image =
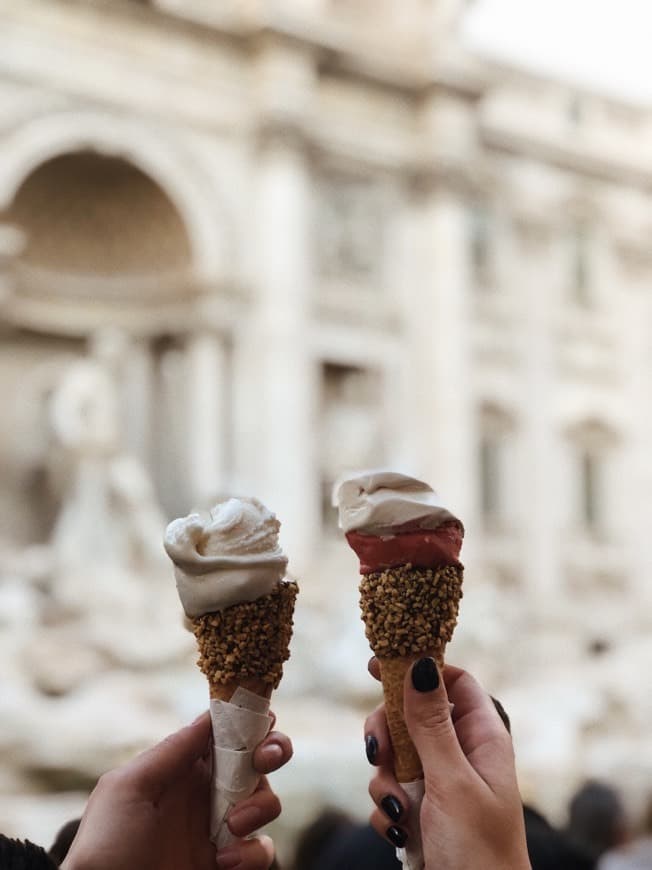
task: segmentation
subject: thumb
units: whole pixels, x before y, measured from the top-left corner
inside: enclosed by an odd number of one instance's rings
[[[123,784],[127,785],[144,796],[158,795],[170,784],[189,771],[194,763],[200,759],[208,750],[211,731],[211,723],[209,715],[205,713],[190,725],[170,735],[150,749],[143,752],[120,769],[120,778]]]
[[[464,760],[451,717],[449,700],[445,686],[434,659],[430,657],[417,659],[406,676],[404,687],[404,714],[408,730],[422,763],[426,784],[435,777],[441,780],[442,769],[457,765]]]

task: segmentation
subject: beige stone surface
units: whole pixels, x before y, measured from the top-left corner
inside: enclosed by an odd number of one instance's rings
[[[54,805],[72,812],[98,773],[195,715],[207,701],[189,637],[182,629],[170,568],[159,558],[158,524],[229,493],[255,493],[278,513],[291,570],[301,581],[293,653],[279,694],[280,724],[296,738],[296,762],[276,779],[289,809],[278,830],[286,851],[292,834],[320,804],[338,802],[362,816],[368,811],[360,725],[378,694],[366,672],[367,648],[358,614],[356,562],[334,530],[328,500],[330,483],[346,466],[390,463],[427,478],[465,521],[466,592],[449,659],[472,669],[512,715],[524,792],[558,818],[573,786],[587,774],[621,783],[634,806],[651,780],[649,690],[652,577],[650,441],[652,437],[651,169],[652,113],[514,70],[492,67],[469,56],[454,27],[463,4],[383,0],[384,13],[370,16],[368,0],[81,2],[11,0],[0,4],[0,646],[0,787],[8,799],[0,827],[42,840],[61,817]],[[104,368],[92,349],[107,326],[125,341],[117,365]]]

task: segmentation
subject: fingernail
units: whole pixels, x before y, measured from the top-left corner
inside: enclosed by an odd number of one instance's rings
[[[227,820],[230,830],[235,823],[238,828],[238,833],[231,831],[238,836],[247,836],[261,826],[263,822],[263,817],[261,811],[258,807],[253,806],[240,809],[233,809],[229,815]]]
[[[511,735],[511,725],[509,717],[500,701],[492,696],[490,696],[496,710],[509,734]]]
[[[284,755],[283,750],[278,743],[271,743],[260,747],[259,753],[261,754],[266,764],[270,765],[279,764],[282,760]]]
[[[436,690],[439,685],[439,674],[434,659],[430,657],[419,659],[413,666],[412,671],[412,682],[415,689],[420,692],[428,692]]]
[[[376,765],[376,758],[378,750],[378,743],[376,739],[373,735],[367,735],[365,738],[365,749],[368,762],[372,765]]]
[[[405,844],[407,840],[407,834],[400,828],[396,826],[390,826],[386,831],[386,835],[392,844],[398,848],[402,848]]]
[[[398,799],[392,795],[387,795],[381,800],[380,804],[383,810],[390,819],[395,822],[399,820],[403,812],[402,806]]]
[[[241,854],[239,849],[231,847],[228,847],[216,853],[216,866],[222,870],[232,870],[241,864]]]

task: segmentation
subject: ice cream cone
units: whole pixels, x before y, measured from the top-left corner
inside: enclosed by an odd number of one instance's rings
[[[209,693],[211,700],[215,700],[230,701],[235,691],[239,688],[243,688],[261,697],[270,699],[273,690],[271,684],[267,683],[263,680],[258,678],[242,678],[239,680],[232,680],[225,683],[209,683]]]
[[[406,850],[398,849],[398,857],[408,870],[423,870],[424,863],[419,824],[419,811],[423,797],[423,769],[405,724],[403,699],[406,674],[415,660],[432,655],[441,670],[444,663],[444,653],[457,621],[463,569],[458,557],[464,532],[462,524],[440,501],[430,486],[414,478],[395,472],[379,470],[360,473],[343,479],[335,485],[333,503],[338,506],[340,526],[360,561],[360,603],[367,639],[378,660],[385,699],[385,711],[393,749],[395,775],[410,797],[409,823],[412,834]]]
[[[165,547],[174,564],[178,591],[184,610],[197,641],[199,656],[197,664],[208,680],[213,731],[213,784],[211,798],[210,837],[219,850],[232,840],[227,824],[228,815],[234,805],[252,794],[260,778],[253,765],[253,753],[268,732],[274,717],[269,712],[269,697],[281,680],[284,661],[288,659],[297,584],[284,578],[287,560],[278,543],[279,521],[257,498],[228,499],[216,506],[207,517],[195,514],[173,521],[166,530]]]
[[[416,659],[423,656],[414,656],[399,658],[378,658],[385,705],[385,711],[393,749],[394,769],[397,781],[403,783],[415,781],[423,777],[423,769],[418,755],[408,732],[404,716],[404,683],[406,674]],[[443,651],[440,647],[437,653],[425,651],[422,655],[431,655],[436,659],[439,668],[443,667]]]
[[[370,644],[379,661],[386,713],[393,748],[395,773],[398,781],[403,783],[415,781],[423,776],[421,764],[406,727],[403,704],[405,675],[416,659],[432,655],[441,671],[444,664],[444,653],[456,623],[461,591],[462,569],[450,566],[435,571],[413,568],[408,565],[365,576],[360,585],[362,614]]]

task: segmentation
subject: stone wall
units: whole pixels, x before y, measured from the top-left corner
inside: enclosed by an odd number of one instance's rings
[[[339,802],[364,816],[366,769],[360,758],[361,723],[378,694],[365,672],[367,650],[357,612],[355,563],[335,532],[327,501],[329,486],[345,465],[395,464],[431,480],[466,524],[467,590],[451,657],[476,672],[512,715],[525,793],[557,816],[574,784],[590,773],[625,785],[633,805],[644,795],[652,768],[641,687],[652,657],[648,639],[651,555],[646,526],[652,495],[646,452],[652,434],[649,283],[652,270],[647,244],[652,218],[645,144],[651,118],[585,95],[585,113],[568,112],[570,90],[516,71],[491,69],[468,56],[452,31],[457,4],[432,4],[418,20],[396,4],[391,54],[381,15],[374,29],[344,4],[93,3],[21,0],[0,12],[0,384],[6,404],[0,443],[0,517],[3,677],[2,787],[13,801],[0,815],[0,828],[47,840],[100,772],[201,709],[206,695],[178,616],[170,570],[157,561],[156,523],[230,493],[256,493],[280,515],[291,570],[302,582],[294,650],[275,708],[298,748],[292,767],[277,779],[289,809],[280,829],[286,839],[321,802]],[[93,361],[93,341],[106,327],[119,328],[126,348],[111,376],[117,411],[112,459],[92,468],[96,499],[123,529],[113,577],[91,565],[84,580],[106,604],[81,607],[77,580],[57,562],[57,523],[79,469],[57,442],[51,426],[51,399],[74,368]],[[153,588],[162,601],[155,615],[145,607]],[[44,719],[51,723],[47,745],[38,733]]]

